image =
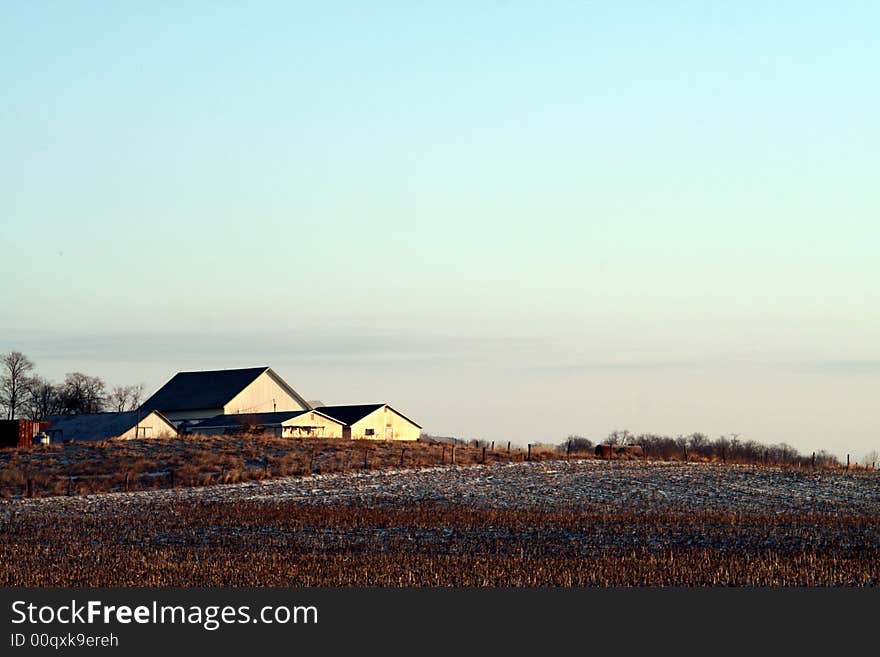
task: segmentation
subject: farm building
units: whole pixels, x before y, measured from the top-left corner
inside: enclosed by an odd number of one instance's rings
[[[40,423],[31,420],[21,419],[14,420],[0,420],[0,447],[27,447],[32,445],[40,429]]]
[[[330,406],[319,407],[314,410],[344,423],[343,438],[350,439],[402,440],[418,440],[422,427],[386,404],[368,404],[366,405]]]
[[[179,372],[141,406],[142,411],[158,410],[177,425],[185,427],[219,415],[250,414],[274,412],[312,410],[307,401],[302,397],[268,366],[255,368],[184,372]]]
[[[227,415],[219,415],[196,424],[189,429],[189,433],[204,435],[218,435],[242,433],[255,433],[294,438],[304,437],[341,438],[345,427],[344,423],[317,411],[311,410],[301,410],[270,413],[247,413]]]
[[[71,441],[79,442],[96,441],[113,439],[150,438],[159,438],[177,436],[177,431],[173,423],[161,413],[157,411],[142,412],[118,412],[49,416],[44,419],[48,425],[42,430],[50,436],[52,444]]]

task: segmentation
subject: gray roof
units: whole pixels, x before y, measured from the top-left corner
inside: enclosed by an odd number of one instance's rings
[[[298,417],[307,413],[315,413],[327,419],[343,424],[341,421],[317,410],[306,410],[260,413],[222,414],[202,421],[190,427],[189,431],[197,433],[199,429],[208,428],[260,426],[266,427],[271,426],[279,426],[288,420]]]
[[[137,410],[126,412],[117,412],[47,416],[44,421],[51,423],[45,430],[52,438],[52,442],[70,441],[98,441],[110,439],[126,433],[138,423],[139,418]],[[167,429],[172,432],[174,425],[157,411],[158,416],[169,425]],[[141,422],[145,419],[149,412],[141,412],[140,417]],[[154,427],[154,433],[158,430]]]
[[[170,412],[203,409],[221,408],[230,401],[262,374],[267,371],[274,375],[284,388],[302,405],[308,407],[307,402],[303,399],[270,368],[265,366],[252,368],[185,372],[179,372],[141,406],[142,411],[155,410]]]
[[[200,428],[208,428],[238,426],[277,426],[288,420],[299,416],[310,411],[302,410],[294,411],[263,413],[250,413],[218,415],[198,423],[190,427],[190,431],[196,431]]]

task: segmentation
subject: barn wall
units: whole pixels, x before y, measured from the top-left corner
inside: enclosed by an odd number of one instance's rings
[[[314,412],[310,412],[284,422],[284,431],[283,436],[292,438],[303,437],[341,438],[343,434],[343,425],[336,421],[324,417]],[[309,427],[315,427],[316,429],[306,429]]]
[[[263,413],[277,411],[285,411],[304,410],[303,406],[280,385],[268,372],[264,372],[240,393],[224,406],[220,413],[227,414],[250,413]],[[273,399],[275,403],[273,408]]]
[[[351,439],[393,440],[412,441],[418,439],[421,432],[420,428],[387,406],[383,406],[351,426]],[[372,428],[372,435],[367,434]]]
[[[118,436],[119,439],[131,439],[136,437],[136,429],[138,429],[137,433],[140,437],[153,438],[166,438],[176,436],[177,432],[158,416],[154,411],[143,418],[137,424],[132,426],[129,430]],[[144,430],[146,428],[146,436]]]

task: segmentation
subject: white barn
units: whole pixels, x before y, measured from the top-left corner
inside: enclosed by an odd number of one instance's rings
[[[220,415],[248,414],[311,410],[310,404],[269,367],[185,372],[179,372],[141,406],[142,412],[158,410],[176,424],[185,426]]]

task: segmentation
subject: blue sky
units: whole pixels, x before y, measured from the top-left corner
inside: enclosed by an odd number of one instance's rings
[[[571,432],[600,438],[612,430],[722,433],[856,455],[879,447],[876,404],[880,358],[879,186],[877,3],[519,2],[467,3],[212,3],[6,3],[0,7],[0,212],[2,227],[0,350],[21,349],[54,379],[76,369],[154,389],[180,369],[271,364],[305,395],[333,402],[389,400],[434,432],[517,442],[560,441]]]

